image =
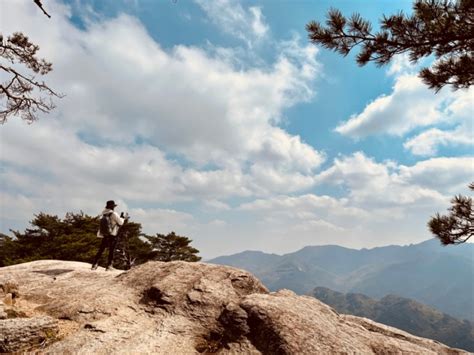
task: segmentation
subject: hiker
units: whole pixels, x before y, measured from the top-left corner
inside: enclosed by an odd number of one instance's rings
[[[117,235],[120,228],[128,218],[128,216],[124,216],[123,211],[120,216],[113,210],[117,205],[112,199],[106,202],[105,209],[101,212],[100,227],[97,233],[97,237],[102,239],[102,241],[91,268],[93,270],[97,269],[99,260],[105,248],[108,247],[108,259],[106,269],[107,271],[114,270],[113,265],[114,252],[117,244],[118,239]]]

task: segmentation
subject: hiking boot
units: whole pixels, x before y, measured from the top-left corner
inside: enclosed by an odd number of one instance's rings
[[[106,271],[115,271],[116,269],[112,266],[107,266],[106,269]]]
[[[98,268],[98,264],[93,264],[91,268],[91,270],[96,270]]]

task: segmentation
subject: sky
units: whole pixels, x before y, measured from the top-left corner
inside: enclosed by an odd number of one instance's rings
[[[404,55],[396,57],[387,67],[357,66],[353,53],[345,58],[310,43],[304,26],[311,20],[324,21],[328,9],[337,8],[347,15],[357,11],[376,25],[382,14],[411,13],[411,1],[211,0],[116,0],[78,1],[42,0],[52,19],[48,18],[29,0],[2,0],[0,7],[0,29],[5,36],[20,30],[40,46],[39,56],[53,62],[53,71],[43,78],[49,86],[66,96],[55,101],[56,109],[30,125],[15,116],[0,127],[0,232],[26,229],[36,213],[43,212],[63,217],[67,212],[81,212],[96,216],[110,198],[149,234],[174,232],[191,238],[205,259],[252,249],[285,254],[309,245],[335,244],[355,248],[417,243],[432,237],[425,224],[437,212],[445,212],[453,195],[468,192],[467,185],[474,180],[473,139],[473,90],[442,90],[435,95],[416,77],[420,66],[430,66],[431,57],[412,65]]]

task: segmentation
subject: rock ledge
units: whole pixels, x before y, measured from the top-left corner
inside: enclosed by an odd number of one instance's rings
[[[234,268],[203,263],[173,262],[169,263],[151,262],[139,266],[127,272],[106,272],[102,269],[91,271],[89,264],[74,262],[47,260],[0,268],[0,280],[15,280],[18,284],[16,302],[11,306],[21,317],[0,320],[0,351],[21,351],[41,348],[44,353],[127,353],[188,354],[209,353],[232,354],[347,354],[351,353],[378,354],[468,354],[462,350],[450,348],[436,341],[417,337],[400,330],[357,317],[340,315],[328,306],[311,297],[299,296],[288,290],[271,293],[253,276],[247,272]],[[5,344],[13,344],[3,335],[30,331],[34,322],[39,322],[41,331],[31,331],[31,341],[7,349]]]

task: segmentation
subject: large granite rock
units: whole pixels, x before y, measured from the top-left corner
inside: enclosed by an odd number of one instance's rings
[[[0,322],[0,353],[6,353],[20,351],[47,345],[55,341],[58,333],[58,322],[54,318],[46,316],[41,317],[25,318],[17,318],[2,320]]]
[[[432,340],[416,337],[405,332],[358,317],[340,315],[328,306],[311,297],[299,296],[287,290],[271,293],[252,275],[239,269],[203,263],[173,262],[169,263],[151,262],[137,267],[127,272],[106,272],[102,269],[91,271],[88,263],[53,261],[37,261],[0,269],[0,279],[8,277],[18,283],[19,296],[14,306],[17,312],[28,317],[50,317],[57,322],[58,331],[52,343],[42,344],[42,353],[126,353],[185,354],[208,353],[233,354],[350,354],[355,353],[372,354],[464,354],[463,350],[453,349]],[[0,331],[4,323],[12,319],[0,320]],[[33,349],[38,344],[32,343],[29,349]],[[28,350],[26,346],[17,350]]]

